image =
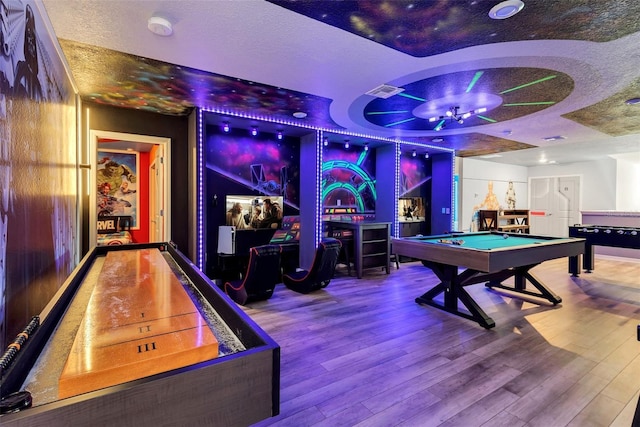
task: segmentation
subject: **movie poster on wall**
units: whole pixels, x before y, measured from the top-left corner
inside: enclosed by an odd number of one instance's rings
[[[129,216],[133,218],[131,229],[139,229],[139,208],[138,187],[139,153],[115,150],[98,150],[97,175],[97,209],[98,217],[111,216]]]

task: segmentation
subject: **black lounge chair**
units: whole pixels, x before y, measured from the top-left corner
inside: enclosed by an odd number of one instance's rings
[[[312,266],[309,270],[301,270],[289,273],[283,275],[283,283],[290,289],[297,292],[305,294],[318,290],[327,286],[333,276],[341,247],[341,243],[338,239],[328,238],[322,241],[316,250]]]
[[[269,299],[273,295],[274,289],[276,284],[281,282],[280,260],[281,249],[279,245],[265,245],[250,248],[250,255],[246,273],[242,279],[224,282],[224,290],[237,304],[244,305],[249,302]]]

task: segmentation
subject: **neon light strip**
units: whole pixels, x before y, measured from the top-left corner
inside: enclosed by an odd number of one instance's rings
[[[197,219],[196,217],[198,234],[197,236],[196,261],[198,268],[202,271],[204,271],[204,255],[205,251],[204,246],[203,211],[203,175],[204,171],[203,162],[203,111],[199,109],[197,117],[198,136],[197,147],[196,162],[198,166],[197,178],[198,182],[196,183],[197,189]]]
[[[457,222],[457,203],[456,196],[458,195],[457,188],[456,170],[455,167],[456,160],[455,156],[452,156],[451,173],[452,173],[451,180],[452,178],[451,195],[452,199],[451,200],[451,213],[450,220],[451,222],[450,227],[450,231],[453,231],[457,228],[453,226],[455,226]]]
[[[470,92],[482,75],[483,75],[484,71],[479,71],[477,72],[476,72],[472,80],[466,90],[466,93]]]
[[[385,115],[390,114],[407,113],[410,111],[408,110],[398,110],[396,111],[385,111],[375,112],[371,112],[365,113],[368,115]]]
[[[480,115],[476,115],[476,117],[477,117],[492,123],[496,123],[497,121],[493,119]]]
[[[541,79],[528,83],[509,89],[508,89],[501,92],[499,93],[502,94],[517,90],[526,87],[546,81],[554,78],[558,76],[554,75],[551,75]]]
[[[400,92],[402,93],[398,93],[397,96],[401,96],[419,101],[424,102],[428,101],[427,100],[423,98],[422,98],[407,94],[408,93]]]
[[[416,119],[417,118],[413,117],[408,119],[407,119],[391,123],[384,125],[384,127],[389,127],[393,126],[407,122],[412,121]]]
[[[315,248],[319,247],[323,235],[322,222],[323,205],[322,190],[322,179],[323,171],[322,173],[323,155],[323,132],[316,132],[316,184],[315,193],[316,201],[315,224],[315,234],[314,238]]]
[[[545,105],[551,105],[556,103],[553,101],[547,101],[545,102],[532,102],[514,103],[502,104],[502,105],[507,107],[512,106],[526,106]]]
[[[362,164],[366,158],[368,153],[368,151],[363,150],[360,154],[358,159],[356,163],[358,165],[362,165]]]
[[[393,196],[394,204],[394,216],[392,224],[392,228],[391,232],[393,236],[397,238],[399,235],[399,219],[397,214],[399,207],[400,186],[401,174],[400,167],[401,150],[401,146],[400,142],[396,142],[395,153],[395,174],[394,197]]]

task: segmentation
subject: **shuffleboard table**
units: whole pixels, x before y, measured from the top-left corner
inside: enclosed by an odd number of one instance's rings
[[[19,335],[9,357],[0,356],[2,401],[10,401],[18,410],[0,414],[0,423],[3,427],[91,425],[214,425],[237,426],[250,425],[279,413],[279,386],[280,348],[274,341],[185,257],[168,243],[97,246],[84,258],[47,307]]]
[[[495,326],[494,320],[488,316],[463,287],[484,282],[487,288],[500,288],[513,293],[543,298],[555,305],[561,302],[561,298],[557,295],[530,272],[532,268],[547,260],[579,255],[584,252],[585,244],[584,239],[529,235],[514,233],[490,232],[478,232],[476,233],[455,233],[444,235],[397,238],[392,239],[392,249],[395,254],[421,260],[423,264],[434,272],[441,282],[416,299],[416,303],[429,305],[477,322],[487,329]],[[514,277],[514,286],[503,285],[502,281]],[[434,300],[435,296],[444,293],[444,303]],[[538,292],[525,289],[527,280]],[[458,302],[462,302],[468,311],[459,310]]]

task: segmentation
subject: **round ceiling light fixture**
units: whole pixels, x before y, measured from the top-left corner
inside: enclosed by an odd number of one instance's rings
[[[173,31],[171,22],[166,19],[161,17],[154,16],[148,19],[148,29],[155,34],[162,36],[168,36],[172,35]]]
[[[488,14],[490,18],[495,19],[505,19],[510,17],[516,14],[521,11],[524,7],[524,3],[520,0],[505,0],[492,7]]]
[[[296,112],[294,112],[293,115],[295,118],[302,119],[307,117],[307,113],[300,111]]]

